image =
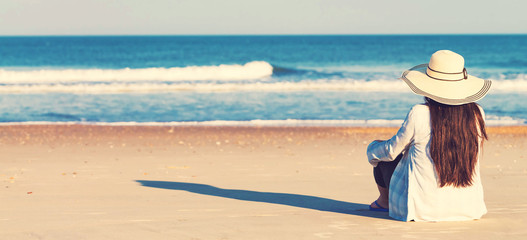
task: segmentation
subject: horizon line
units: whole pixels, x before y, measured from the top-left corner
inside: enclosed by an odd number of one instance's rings
[[[486,36],[527,35],[527,33],[351,33],[347,34],[335,33],[316,33],[294,34],[268,34],[265,33],[261,34],[35,34],[33,35],[29,34],[11,35],[7,34],[5,35],[0,34],[0,37],[152,37],[156,36],[161,37],[210,37],[233,36],[307,36]]]

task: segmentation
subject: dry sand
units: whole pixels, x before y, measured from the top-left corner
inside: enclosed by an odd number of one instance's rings
[[[481,164],[483,181],[489,213],[481,220],[464,222],[420,223],[395,221],[385,214],[367,211],[368,204],[377,197],[371,166],[365,160],[365,147],[373,139],[387,139],[396,132],[395,128],[235,127],[117,127],[74,125],[48,126],[0,126],[0,239],[354,239],[527,239],[527,188],[527,127],[489,127],[490,139],[486,144]]]

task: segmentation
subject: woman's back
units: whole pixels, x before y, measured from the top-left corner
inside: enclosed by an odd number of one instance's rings
[[[415,105],[408,115],[407,123],[401,130],[406,131],[405,135],[410,135],[403,158],[393,174],[390,194],[390,215],[396,219],[422,221],[448,221],[477,219],[487,212],[483,199],[483,191],[479,171],[479,164],[476,164],[471,186],[461,188],[450,186],[440,187],[433,160],[430,155],[431,129],[430,111],[428,105]],[[395,144],[404,144],[403,141]],[[393,139],[398,139],[396,134]],[[403,181],[393,180],[398,178]]]

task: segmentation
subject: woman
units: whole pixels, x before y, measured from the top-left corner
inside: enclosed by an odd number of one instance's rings
[[[389,211],[391,217],[404,221],[453,221],[479,219],[486,213],[479,168],[479,156],[483,139],[487,139],[484,120],[484,112],[475,102],[484,97],[490,88],[491,82],[467,74],[462,56],[451,51],[441,50],[433,54],[428,64],[418,65],[403,73],[401,78],[415,93],[425,97],[425,104],[416,105],[411,109],[397,134],[387,141],[376,140],[369,145],[367,150],[368,160],[374,167],[374,175],[380,194],[379,198],[370,205],[370,211]]]

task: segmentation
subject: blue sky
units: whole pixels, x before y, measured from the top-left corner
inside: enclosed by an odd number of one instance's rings
[[[390,0],[383,1],[366,0],[0,0],[0,35],[128,35],[159,34],[163,35],[226,34],[384,34],[445,33],[449,34],[492,33],[527,33],[527,1],[521,0]]]

